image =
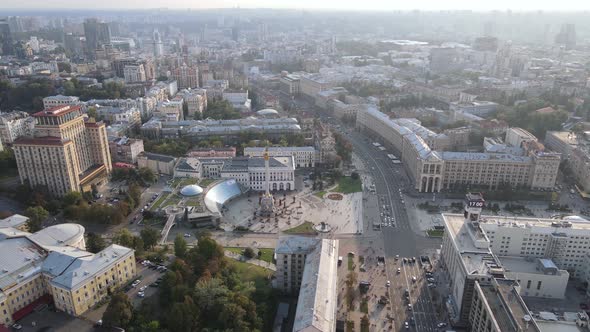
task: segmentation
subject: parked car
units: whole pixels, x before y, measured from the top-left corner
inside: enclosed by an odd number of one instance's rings
[[[438,323],[437,326],[438,328],[442,328],[447,326],[447,323],[445,322],[440,322],[442,323]]]

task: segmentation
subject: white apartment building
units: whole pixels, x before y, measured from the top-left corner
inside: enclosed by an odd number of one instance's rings
[[[301,168],[314,167],[316,163],[317,152],[314,147],[310,146],[303,147],[269,147],[268,150],[269,156],[274,157],[279,157],[292,156],[294,159],[296,169],[297,168]],[[244,156],[257,157],[263,157],[265,152],[267,148],[261,147],[244,147]]]
[[[25,112],[19,111],[15,111],[7,113],[0,113],[0,141],[4,144],[11,144],[18,138],[22,137],[33,136],[35,124],[35,119]]]
[[[145,69],[143,64],[139,63],[137,64],[129,64],[125,65],[123,72],[125,81],[126,83],[145,82],[146,80],[146,74]]]
[[[294,294],[298,293],[298,300],[293,331],[299,332],[308,331],[331,332],[336,330],[337,287],[336,282],[337,278],[338,240],[309,238],[301,236],[280,236],[275,250],[277,266],[275,277],[274,286],[284,292]]]
[[[57,95],[55,96],[50,96],[43,98],[43,103],[44,109],[47,109],[59,106],[73,105],[77,105],[80,104],[79,97],[73,96],[69,96]]]
[[[158,118],[164,121],[179,121],[184,119],[183,108],[183,103],[182,99],[179,101],[165,101],[158,103],[157,109],[153,112],[153,116]]]

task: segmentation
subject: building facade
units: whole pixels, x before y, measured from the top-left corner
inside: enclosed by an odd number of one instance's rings
[[[54,96],[50,96],[43,98],[43,103],[44,109],[48,109],[60,106],[68,106],[68,105],[72,106],[80,104],[79,97],[73,96],[69,96],[58,95]]]
[[[526,155],[517,155],[506,153],[482,153],[439,151],[430,147],[428,142],[439,149],[443,149],[450,146],[450,141],[446,135],[432,135],[428,129],[422,130],[416,127],[421,127],[418,123],[404,119],[392,119],[372,106],[359,111],[357,115],[357,127],[362,130],[384,141],[384,145],[401,154],[400,158],[414,182],[414,188],[421,192],[437,192],[441,190],[467,186],[482,186],[493,190],[505,185],[535,189],[553,189],[557,177],[561,155],[542,151],[542,146],[535,141],[529,149],[525,141],[515,138],[515,142],[520,142],[525,148]]]
[[[88,191],[92,185],[105,182],[112,168],[105,124],[101,122],[85,121],[80,106],[63,106],[53,108],[33,114],[37,122],[34,133],[35,138],[22,138],[14,141],[14,150],[20,177],[21,183],[27,183],[32,187],[41,185],[46,186],[51,193],[59,197],[70,191]]]
[[[21,137],[32,137],[33,135],[35,124],[35,119],[25,112],[18,111],[7,113],[0,113],[0,141],[4,144],[12,144],[17,139]]]
[[[269,156],[273,157],[277,156],[278,157],[292,156],[294,159],[296,169],[297,168],[305,168],[314,167],[316,163],[316,157],[317,153],[314,147],[310,146],[304,147],[272,147],[266,148],[260,147],[244,147],[244,156],[257,157],[263,157],[267,149]]]
[[[118,137],[109,139],[109,146],[110,152],[113,162],[121,162],[133,164],[137,163],[138,156],[144,151],[144,145],[142,139],[134,139],[126,137]]]

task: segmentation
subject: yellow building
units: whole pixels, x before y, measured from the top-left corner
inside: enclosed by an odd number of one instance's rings
[[[60,224],[43,229],[33,234],[9,227],[0,229],[0,324],[9,325],[25,316],[41,303],[54,302],[57,309],[76,316],[83,313],[105,297],[109,292],[133,279],[137,272],[133,250],[113,244],[95,255],[85,251],[84,228],[76,224]]]
[[[112,170],[111,159],[105,125],[101,122],[85,121],[80,106],[68,106],[56,107],[32,114],[37,119],[33,138],[27,137],[17,139],[14,143],[14,150],[20,177],[22,183],[27,183],[31,186],[47,186],[49,192],[56,196],[61,196],[70,191],[89,191],[92,184],[101,184]]]

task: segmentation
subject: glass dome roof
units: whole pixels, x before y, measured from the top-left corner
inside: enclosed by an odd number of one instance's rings
[[[187,197],[200,195],[203,191],[203,190],[200,186],[193,184],[192,185],[188,185],[184,187],[180,190],[180,193],[184,196],[189,196]]]

